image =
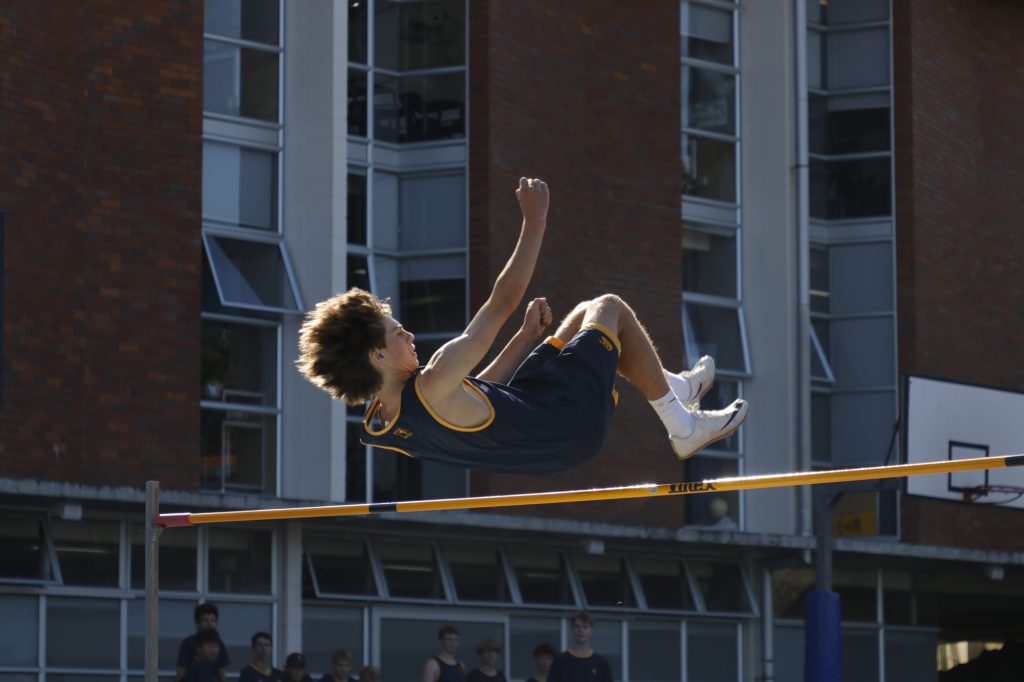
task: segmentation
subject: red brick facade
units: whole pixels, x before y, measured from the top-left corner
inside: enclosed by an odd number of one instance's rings
[[[0,477],[26,477],[99,485],[141,486],[147,478],[159,478],[167,488],[198,489],[200,256],[203,9],[201,0],[95,0],[69,3],[8,3],[0,15],[0,120],[0,210],[6,213],[4,404],[0,408]]]
[[[1024,116],[1024,87],[1020,71],[1024,62],[1024,5],[1014,2],[959,0],[893,0],[895,92],[899,351],[900,371],[1014,390],[1024,390],[1024,365],[1020,361],[1024,338],[1024,288],[1020,284],[1024,237],[1020,223],[1024,215]],[[904,539],[925,544],[1004,548],[1006,538],[1024,534],[1024,513],[1012,509],[989,513],[990,507],[972,508],[923,499],[907,499],[903,506]]]
[[[648,3],[640,13],[634,5],[601,0],[593,2],[549,3],[528,9],[523,3],[475,2],[470,4],[471,150],[471,305],[479,307],[514,245],[520,223],[514,190],[520,175],[543,177],[551,187],[552,199],[548,233],[529,296],[547,296],[558,319],[579,301],[609,292],[619,294],[635,308],[670,367],[681,364],[681,165],[679,123],[679,52],[678,7],[673,3]],[[560,475],[541,478],[473,475],[472,495],[681,480],[683,467],[675,460],[659,421],[639,393],[620,380],[621,399],[605,451],[593,462]],[[629,502],[523,509],[524,514],[675,526],[682,525],[682,501]]]

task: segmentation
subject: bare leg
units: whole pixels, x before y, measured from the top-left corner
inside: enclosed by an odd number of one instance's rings
[[[564,343],[568,343],[579,331],[582,325],[583,320],[591,301],[585,301],[578,304],[566,317],[560,324],[554,336]]]
[[[664,375],[662,364],[655,348],[645,328],[641,325],[632,309],[619,296],[607,294],[588,302],[582,324],[593,322],[603,325],[618,336],[621,345],[618,372],[629,381],[650,401],[659,399],[669,393],[670,387]]]

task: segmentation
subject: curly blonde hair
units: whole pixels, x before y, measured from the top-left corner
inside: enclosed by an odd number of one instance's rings
[[[391,315],[391,306],[363,289],[353,288],[317,304],[307,315],[299,333],[299,356],[295,364],[300,372],[315,385],[350,405],[362,405],[379,391],[384,376],[369,362],[369,352],[386,346],[384,317]]]

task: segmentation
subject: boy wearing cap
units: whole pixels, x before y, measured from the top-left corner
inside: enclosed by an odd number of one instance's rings
[[[285,682],[313,682],[311,676],[306,673],[306,661],[304,655],[295,651],[287,656],[285,670]]]
[[[466,674],[464,682],[507,682],[505,675],[495,667],[502,646],[494,639],[486,637],[478,641],[477,652],[481,659],[480,666]]]

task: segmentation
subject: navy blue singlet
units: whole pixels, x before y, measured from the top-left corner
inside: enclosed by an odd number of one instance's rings
[[[451,425],[435,414],[423,398],[418,386],[421,368],[406,382],[397,416],[384,427],[378,418],[380,403],[374,399],[365,412],[362,443],[413,457],[472,469],[531,474],[544,474],[566,469],[590,459],[599,452],[605,441],[616,398],[614,387],[619,350],[619,339],[602,325],[587,325],[560,350],[554,338],[538,346],[524,361],[507,385],[467,377],[464,382],[490,405],[491,416],[483,425],[467,428]]]

